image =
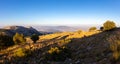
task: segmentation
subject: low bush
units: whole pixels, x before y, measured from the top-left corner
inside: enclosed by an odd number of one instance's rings
[[[22,48],[17,49],[14,53],[14,57],[26,57],[30,55],[32,53],[31,50],[27,50]]]
[[[67,58],[70,58],[71,56],[71,52],[67,47],[63,46],[64,47],[57,47],[51,48],[51,49],[47,51],[46,58],[47,60],[56,61],[63,61]]]
[[[25,43],[24,35],[22,34],[17,33],[13,36],[13,40],[15,44],[21,44]]]
[[[90,30],[88,31],[94,31],[98,28],[94,27],[92,27],[88,29]]]
[[[82,31],[83,30],[77,30],[79,31],[75,31],[78,32],[80,34]]]
[[[25,50],[21,48],[20,48],[16,50],[14,54],[15,57],[23,57],[27,54],[25,54]]]

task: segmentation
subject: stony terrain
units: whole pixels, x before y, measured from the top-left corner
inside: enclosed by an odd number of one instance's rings
[[[22,45],[18,45],[12,46],[6,49],[1,50],[0,53],[0,62],[3,64],[119,64],[120,50],[120,28],[118,28],[108,31],[96,31],[86,32],[82,31],[72,32],[67,32],[51,34],[40,36],[39,41],[38,39],[37,43],[27,43]],[[62,61],[54,61],[46,60],[45,57],[45,53],[52,47],[62,47],[60,46],[65,46],[69,48],[71,51],[71,58],[66,58],[66,60]],[[19,49],[20,48],[26,49],[31,51],[30,55],[25,57],[14,57],[14,55],[15,51]]]

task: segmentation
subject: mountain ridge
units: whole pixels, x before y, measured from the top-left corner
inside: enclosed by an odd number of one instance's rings
[[[41,33],[32,27],[28,27],[20,26],[8,26],[1,28],[1,33],[11,36],[12,36],[16,33],[19,33],[24,35],[25,36],[30,36],[34,34],[43,35]]]

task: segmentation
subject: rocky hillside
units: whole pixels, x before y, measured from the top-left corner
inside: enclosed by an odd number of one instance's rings
[[[76,32],[70,32],[58,33],[46,35],[40,36],[40,38],[37,42],[37,43],[28,44],[20,45],[16,45],[0,51],[0,58],[1,58],[0,62],[4,64],[119,64],[120,62],[120,28],[118,28],[108,31],[100,32],[102,31],[96,31],[86,32],[82,31]],[[25,53],[29,56],[15,57],[14,54],[18,52],[15,51],[21,48],[24,49],[29,50],[29,52]],[[49,52],[51,52],[57,50],[57,52],[62,52],[60,51],[64,52],[59,56],[59,54],[55,53],[55,54]],[[59,47],[63,47],[63,50],[65,47],[65,51],[60,50],[59,51]],[[59,58],[59,60],[55,61],[50,59],[55,58],[55,59]],[[51,54],[46,55],[48,52]],[[69,48],[69,53],[67,52],[66,51],[68,51]],[[52,54],[54,55],[50,56],[48,56]],[[61,61],[60,59],[65,59]],[[55,57],[52,56],[56,55],[55,56]],[[70,55],[71,56],[69,56],[66,55]],[[67,49],[66,48],[67,46]],[[29,53],[31,54],[28,54]]]
[[[7,26],[3,28],[1,30],[0,28],[0,33],[12,36],[17,32],[18,33],[20,33],[26,36],[29,36],[33,34],[37,34],[40,35],[42,33],[40,33],[35,29],[31,27],[27,27],[19,26]]]

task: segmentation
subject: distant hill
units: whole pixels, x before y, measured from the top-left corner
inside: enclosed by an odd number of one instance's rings
[[[87,31],[91,26],[92,25],[87,25],[73,26],[66,26],[62,25],[64,26],[32,26],[35,28],[39,31],[48,32],[64,32],[69,31],[74,32],[72,31],[82,30]]]
[[[32,34],[36,34],[40,35],[41,33],[35,29],[31,27],[27,27],[19,26],[7,26],[5,27],[0,29],[0,33],[8,35],[13,36],[16,32],[22,34],[26,36],[31,36]]]

